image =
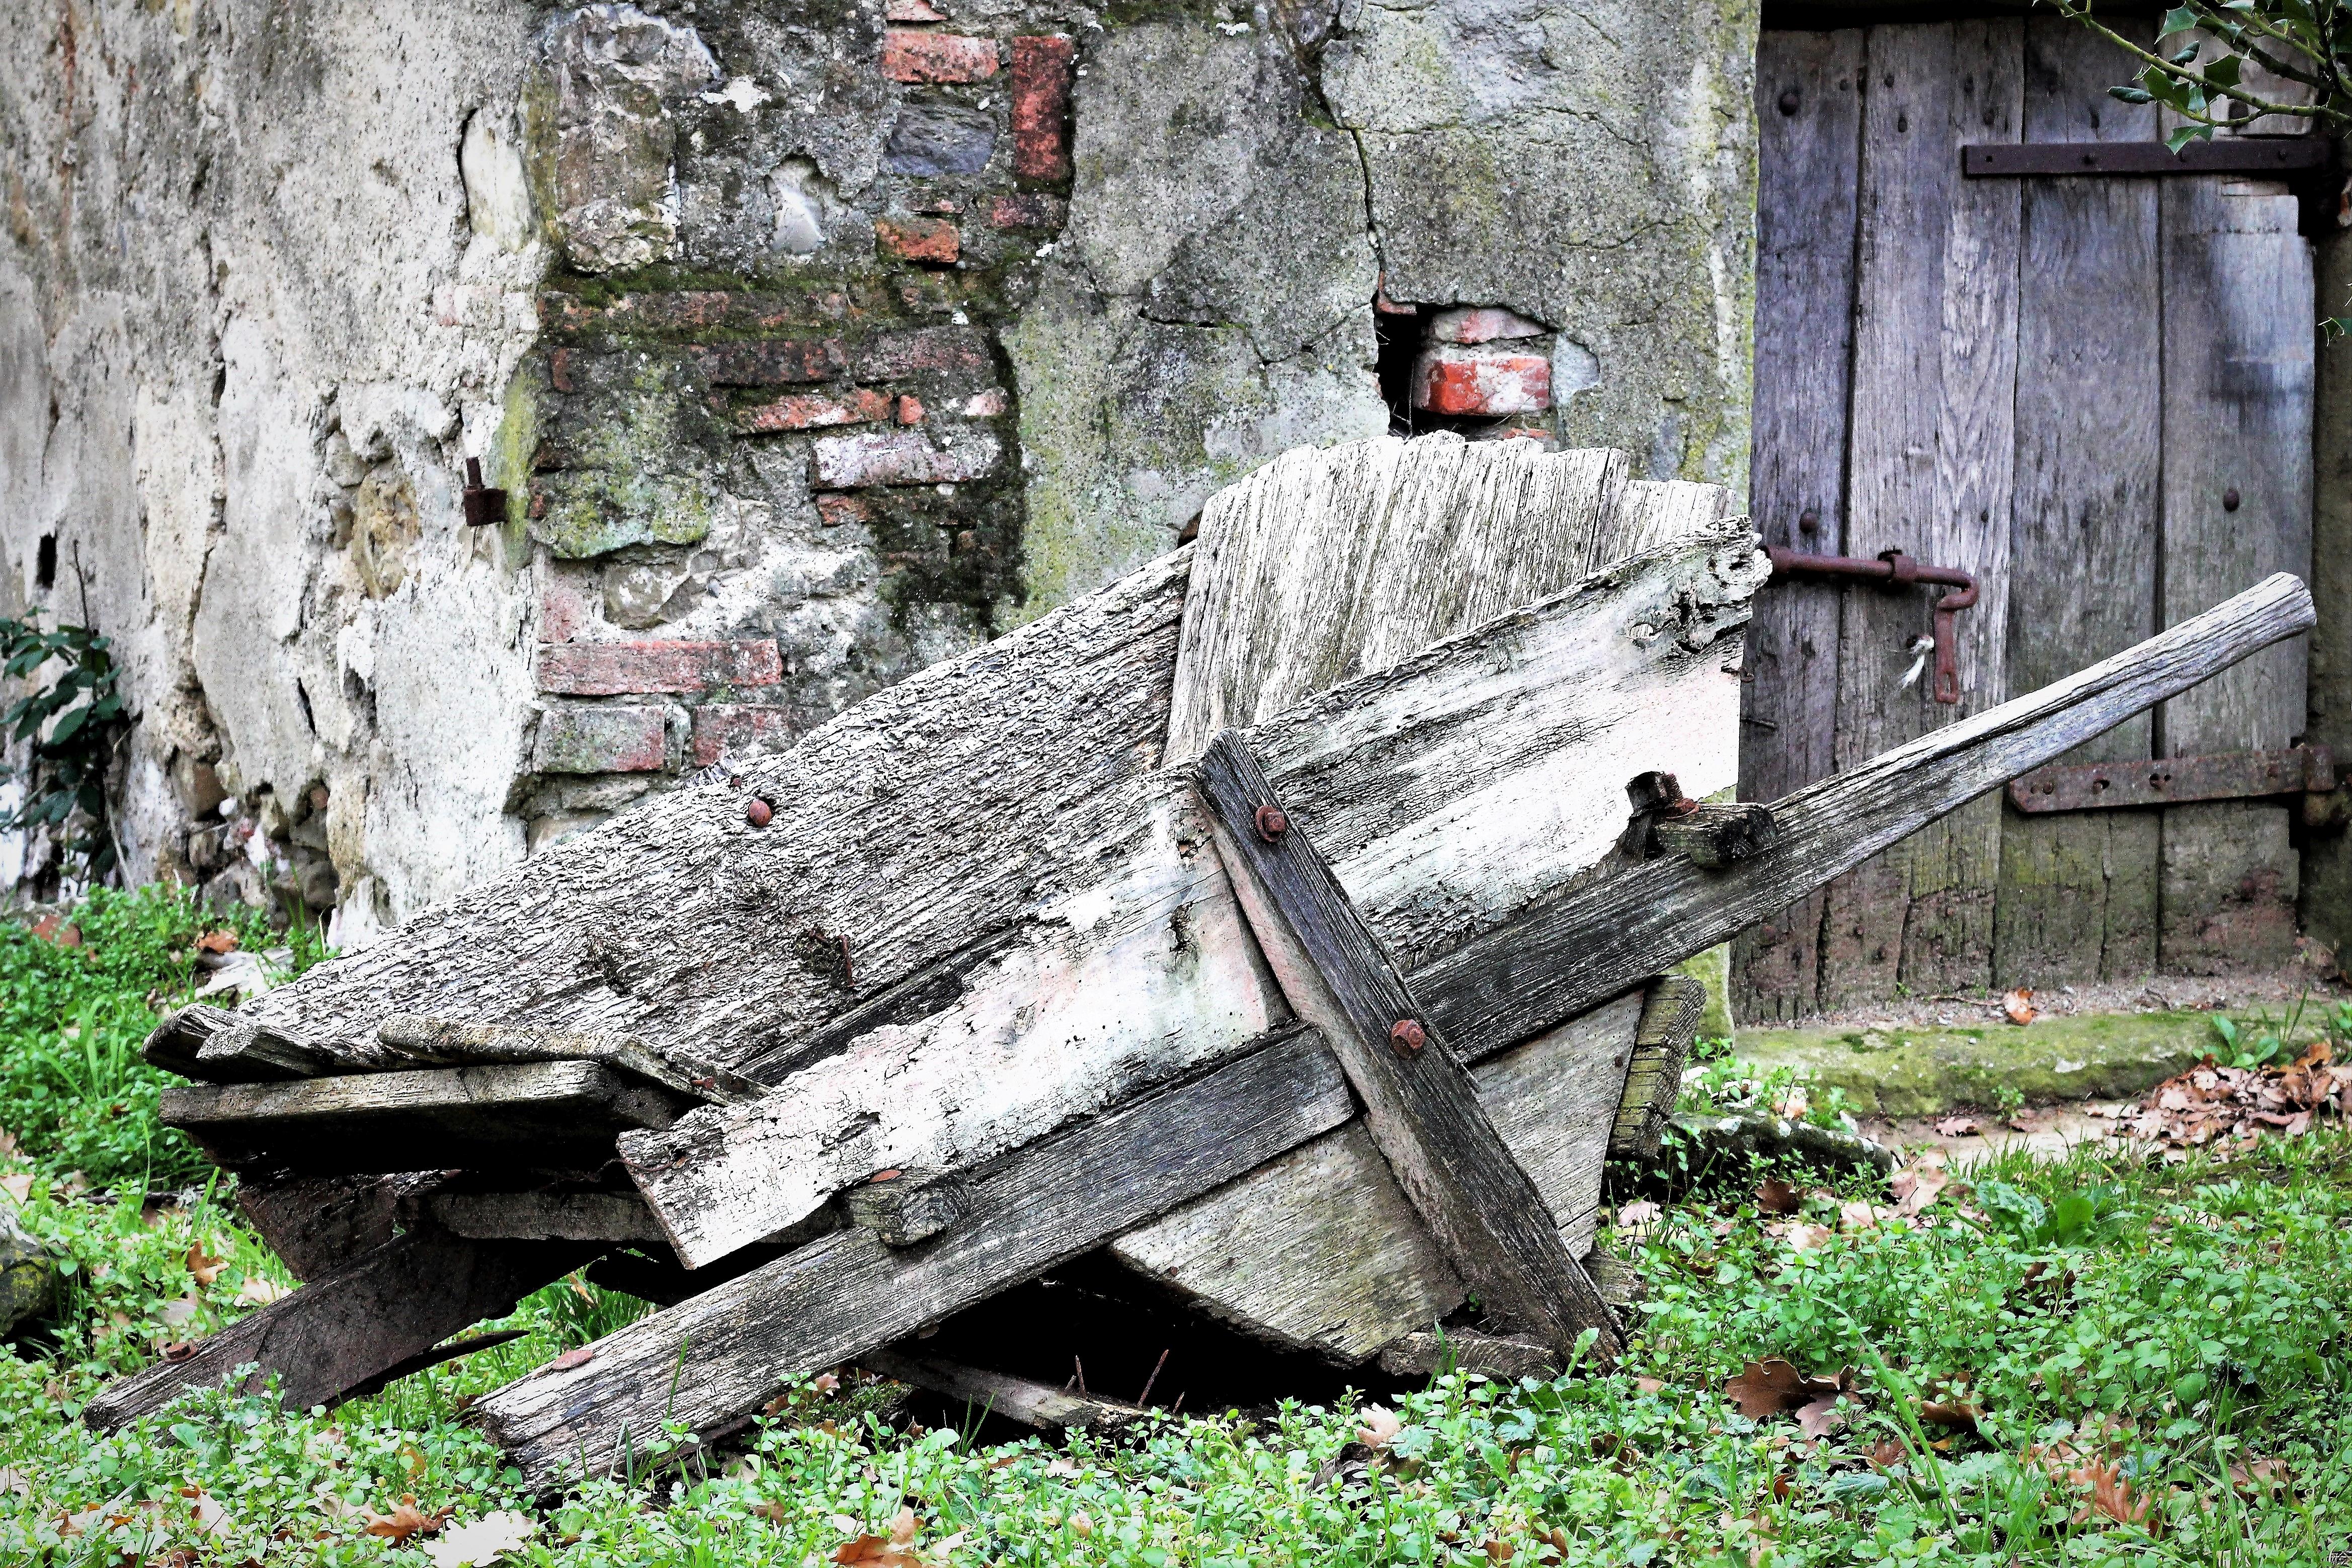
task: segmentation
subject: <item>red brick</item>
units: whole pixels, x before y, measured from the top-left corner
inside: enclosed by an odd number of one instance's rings
[[[1063,198],[1041,193],[1021,193],[994,196],[991,202],[988,220],[992,226],[1001,229],[1059,229],[1066,218],[1067,204]]]
[[[919,32],[893,28],[886,31],[881,57],[883,74],[903,83],[961,83],[977,81],[994,76],[999,68],[999,46],[992,39],[941,33]]]
[[[1453,308],[1435,313],[1429,321],[1426,334],[1429,341],[1469,345],[1504,340],[1532,338],[1542,335],[1548,330],[1543,325],[1498,307]]]
[[[563,576],[551,576],[541,589],[541,604],[540,642],[552,643],[571,642],[593,617],[587,597],[579,584]]]
[[[954,447],[940,447],[921,431],[905,430],[820,438],[814,444],[813,455],[814,484],[819,487],[835,489],[959,482],[981,478],[994,469],[1000,450],[994,438],[974,434]]]
[[[992,388],[965,400],[958,411],[969,418],[992,418],[1003,416],[1009,410],[1009,398],[1002,388]]]
[[[1018,178],[1058,182],[1071,178],[1072,166],[1067,128],[1074,54],[1073,41],[1065,37],[1035,36],[1015,37],[1012,44],[1011,122],[1014,142],[1013,170]]]
[[[848,524],[867,524],[873,520],[872,508],[865,500],[850,496],[833,493],[820,493],[814,498],[822,524],[827,528]]]
[[[556,392],[568,394],[574,390],[572,370],[574,351],[567,347],[551,350],[549,361],[551,383]]]
[[[1415,363],[1412,381],[1414,408],[1442,414],[1470,416],[1506,416],[1541,412],[1550,407],[1549,361],[1541,356],[1447,345],[1424,351]]]
[[[550,707],[541,716],[533,758],[534,770],[543,773],[583,774],[660,771],[667,765],[666,710],[656,706],[565,706]]]
[[[819,382],[834,379],[843,369],[843,347],[837,340],[780,339],[745,341],[697,348],[693,352],[707,377],[713,385],[765,386]]]
[[[715,766],[725,752],[732,758],[784,748],[803,731],[797,710],[778,706],[730,705],[709,705],[694,709],[691,747],[692,764],[699,768]]]
[[[764,686],[780,683],[782,667],[777,643],[769,640],[704,642],[644,640],[609,643],[572,643],[543,645],[540,648],[538,679],[541,691],[573,695],[599,695],[638,693],[698,693],[721,686]]]
[[[841,396],[824,394],[793,394],[739,411],[735,418],[739,428],[748,433],[801,430],[876,421],[887,417],[891,402],[884,393],[861,387]]]
[[[897,423],[903,426],[910,426],[921,423],[926,412],[920,401],[910,394],[902,394],[897,399],[896,414]]]
[[[982,374],[992,371],[992,361],[986,335],[971,327],[934,327],[891,334],[861,344],[850,351],[851,369],[858,381],[888,382],[922,374]]]
[[[948,219],[884,219],[876,221],[877,246],[884,254],[928,265],[950,266],[959,258],[961,240],[957,225]]]

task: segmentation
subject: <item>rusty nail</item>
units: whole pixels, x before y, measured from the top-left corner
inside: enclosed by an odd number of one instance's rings
[[[773,808],[765,798],[755,797],[747,803],[745,810],[745,820],[752,828],[764,828],[772,821]]]
[[[1798,528],[1801,533],[1809,538],[1818,535],[1821,526],[1820,515],[1817,509],[1808,507],[1801,512],[1798,520]]]
[[[869,1178],[870,1183],[885,1183],[898,1178],[903,1174],[899,1168],[889,1168],[874,1173]]]
[[[2222,504],[2225,511],[2231,512],[2238,510],[2242,503],[2241,493],[2236,487],[2232,486],[2225,489],[2222,497]]]
[[[1665,815],[1678,819],[1692,815],[1699,810],[1700,802],[1686,796],[1672,801],[1663,809]]]
[[[1401,1053],[1408,1055],[1416,1054],[1426,1046],[1426,1032],[1422,1024],[1412,1019],[1400,1019],[1392,1025],[1390,1034],[1391,1042]]]
[[[1254,819],[1256,831],[1261,839],[1268,842],[1275,842],[1286,832],[1289,824],[1286,813],[1279,808],[1270,804],[1257,807]]]
[[[1779,97],[1778,105],[1780,113],[1785,116],[1792,116],[1798,112],[1801,103],[1801,98],[1798,89],[1791,88],[1783,91]]]

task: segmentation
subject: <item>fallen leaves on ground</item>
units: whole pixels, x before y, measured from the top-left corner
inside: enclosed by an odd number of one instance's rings
[[[2291,1488],[2292,1477],[2284,1460],[2275,1458],[2256,1458],[2243,1463],[2233,1462],[2228,1467],[2232,1487],[2241,1491],[2268,1491]]]
[[[17,1172],[0,1177],[0,1189],[20,1206],[29,1204],[37,1178],[31,1172]]]
[[[1981,1406],[1971,1401],[1954,1399],[1921,1402],[1917,1410],[1919,1419],[1925,1425],[1976,1431],[1982,1414]]]
[[[256,1305],[266,1306],[292,1294],[295,1288],[258,1276],[249,1276],[240,1284],[236,1296],[239,1301]]]
[[[2040,1010],[2032,1003],[2033,991],[2021,988],[2008,991],[2001,998],[2003,1015],[2013,1024],[2021,1026],[2029,1024],[2039,1016]]]
[[[1619,1206],[1615,1217],[1615,1228],[1621,1231],[1638,1232],[1655,1223],[1663,1213],[1661,1205],[1643,1199]]]
[[[854,1568],[921,1568],[921,1558],[908,1547],[920,1528],[920,1521],[911,1507],[902,1507],[889,1526],[887,1536],[862,1532],[835,1550],[832,1561]]]
[[[414,1536],[431,1533],[440,1528],[456,1510],[453,1504],[429,1514],[420,1507],[413,1494],[404,1494],[389,1513],[380,1515],[370,1510],[363,1513],[362,1533],[384,1539],[397,1544],[404,1542]]]
[[[1828,1227],[1808,1223],[1792,1223],[1787,1227],[1782,1238],[1792,1249],[1801,1252],[1814,1249],[1827,1243],[1834,1234]]]
[[[2112,1521],[2154,1529],[2162,1521],[2153,1519],[2154,1497],[2135,1490],[2118,1458],[2112,1454],[2104,1458],[2066,1440],[2029,1447],[2023,1455],[2028,1461],[2039,1463],[2053,1479],[2063,1481],[2089,1496],[2072,1516],[2075,1523],[2084,1523],[2101,1516]]]
[[[215,1281],[225,1264],[225,1260],[208,1253],[202,1241],[191,1246],[185,1256],[185,1264],[188,1271],[199,1285],[209,1286]]]
[[[1363,1410],[1356,1435],[1357,1440],[1375,1450],[1387,1447],[1403,1428],[1403,1422],[1396,1413],[1380,1406],[1370,1406]]]
[[[224,955],[236,950],[240,940],[236,931],[226,928],[220,928],[205,934],[196,939],[194,946],[198,951],[216,955]]]
[[[1934,1133],[1940,1137],[1954,1137],[1976,1135],[1980,1133],[1980,1124],[1977,1118],[1969,1115],[1952,1115],[1939,1119],[1933,1124]]]
[[[1724,1394],[1744,1416],[1756,1421],[1779,1414],[1794,1414],[1806,1436],[1818,1438],[1843,1424],[1848,1413],[1839,1408],[1854,1383],[1853,1368],[1843,1368],[1834,1379],[1810,1376],[1782,1358],[1747,1362],[1743,1374],[1726,1379]]]
[[[499,1511],[461,1526],[445,1527],[438,1539],[425,1542],[423,1548],[436,1568],[476,1568],[510,1552],[519,1551],[539,1529],[537,1522],[518,1511]]]
[[[2250,1141],[2266,1128],[2292,1137],[2305,1132],[2315,1115],[2331,1110],[2340,1115],[2352,1114],[2352,1066],[2335,1064],[2328,1043],[2321,1040],[2288,1066],[2243,1069],[2221,1066],[2210,1060],[2157,1086],[2142,1103],[2135,1118],[2117,1128],[2139,1139],[2186,1148],[2205,1145],[2225,1136]]]
[[[1756,1192],[1757,1206],[1761,1212],[1775,1215],[1795,1214],[1801,1207],[1801,1196],[1792,1185],[1778,1177],[1762,1180]]]

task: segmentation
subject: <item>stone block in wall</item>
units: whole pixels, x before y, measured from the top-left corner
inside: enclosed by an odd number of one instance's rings
[[[532,758],[533,770],[543,773],[588,774],[659,771],[667,766],[667,710],[657,706],[564,706],[548,708],[541,716]]]
[[[1412,381],[1414,408],[1445,415],[1500,417],[1543,412],[1550,407],[1550,364],[1546,356],[1496,348],[1441,344],[1423,351],[1415,363]]]
[[[961,235],[954,221],[943,218],[885,218],[877,220],[875,229],[877,249],[885,256],[930,266],[952,266],[961,255]]]
[[[1017,37],[1012,42],[1011,83],[1011,121],[1014,142],[1014,173],[1021,179],[1058,182],[1069,179],[1073,172],[1067,130],[1075,46],[1070,38],[1048,36]]]
[[[894,173],[928,178],[975,174],[985,169],[995,148],[996,130],[994,121],[986,112],[950,105],[909,105],[900,110],[889,131],[885,149],[885,166]],[[1018,90],[1018,55],[1016,50],[1016,105]],[[1016,158],[1018,124],[1016,106]]]
[[[880,392],[860,387],[844,394],[816,393],[790,395],[737,411],[737,425],[748,434],[801,430],[873,422],[890,416],[892,401]]]
[[[541,691],[567,695],[606,695],[634,694],[698,694],[718,688],[775,685],[782,677],[779,647],[772,639],[722,641],[639,640],[627,642],[546,644],[539,649],[538,681]]]
[[[994,39],[934,32],[921,32],[894,28],[885,34],[881,55],[881,69],[889,79],[910,84],[948,84],[975,82],[995,76],[1000,65],[999,47]]]
[[[692,354],[709,383],[719,386],[766,386],[820,382],[834,379],[844,368],[844,350],[837,339],[774,339],[697,347]]]
[[[820,488],[843,489],[871,486],[961,483],[984,477],[995,468],[1002,449],[993,436],[971,432],[944,445],[918,430],[823,437],[813,444],[813,484]]]
[[[867,382],[897,381],[924,375],[975,375],[991,373],[994,366],[988,340],[980,329],[969,327],[933,327],[886,334],[853,347],[848,352],[849,370],[857,380]]]
[[[723,754],[733,755],[778,749],[788,744],[807,727],[798,711],[783,706],[712,704],[694,709],[690,756],[695,768],[716,766]]]
[[[988,208],[988,222],[992,227],[1007,230],[1039,229],[1058,231],[1067,219],[1068,203],[1063,198],[1040,193],[1030,192],[998,195],[992,198]]]
[[[1431,316],[1425,329],[1425,339],[1431,342],[1474,345],[1500,340],[1534,338],[1545,335],[1549,329],[1514,312],[1496,307],[1468,307],[1437,311]]]

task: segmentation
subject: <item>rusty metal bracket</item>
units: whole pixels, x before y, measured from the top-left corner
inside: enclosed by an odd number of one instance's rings
[[[467,460],[467,483],[461,493],[465,522],[471,527],[490,527],[503,524],[507,519],[507,493],[503,488],[487,487],[483,485],[479,459],[469,456]]]
[[[1924,583],[1954,588],[1935,604],[1932,623],[1935,657],[1934,700],[1954,706],[1961,700],[1957,673],[1956,613],[1979,602],[1979,585],[1971,574],[1958,569],[1922,564],[1900,550],[1889,549],[1874,559],[1802,553],[1771,545],[1766,550],[1775,577],[1802,577],[1840,581],[1864,580],[1895,591]]]
[[[2011,802],[2021,812],[2035,814],[2091,810],[2154,807],[2194,801],[2261,798],[2295,794],[2325,795],[2337,788],[2330,749],[2316,745],[2273,752],[2252,751],[2139,761],[2047,767],[2019,777],[2007,786]]]
[[[1962,173],[1969,178],[2106,176],[2245,175],[2283,180],[2298,200],[2299,231],[2307,238],[2335,232],[2346,187],[2336,138],[2328,135],[2298,134],[2283,136],[2225,136],[2189,143],[2176,154],[2159,141],[1968,144],[1961,148]]]

